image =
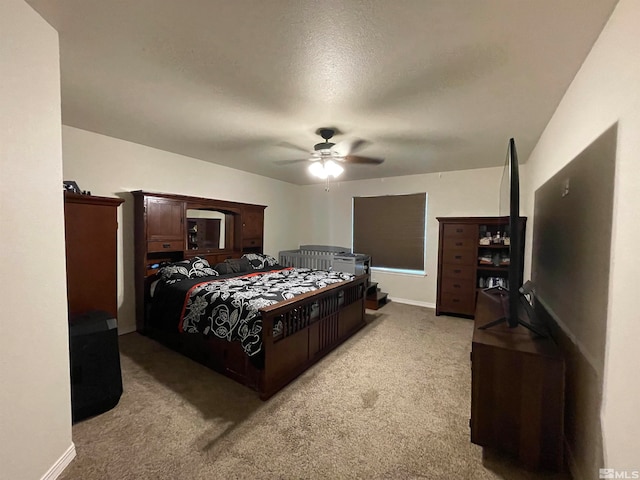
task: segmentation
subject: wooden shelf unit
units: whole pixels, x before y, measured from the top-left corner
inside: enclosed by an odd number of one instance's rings
[[[437,288],[436,315],[444,314],[471,317],[475,314],[477,290],[488,286],[488,278],[498,278],[505,282],[505,287],[509,281],[508,265],[481,265],[479,259],[483,254],[498,258],[509,255],[510,245],[498,244],[480,245],[480,240],[488,231],[494,237],[498,231],[504,238],[504,232],[508,229],[509,217],[438,217],[439,225],[438,271]],[[520,217],[520,229],[522,241],[520,256],[524,256],[524,241],[526,218]],[[519,286],[522,282],[522,269],[515,283]]]
[[[263,253],[264,206],[190,196],[140,191],[134,191],[135,247],[136,322],[138,331],[144,332],[147,296],[147,280],[157,273],[157,265],[163,262],[173,262],[197,256],[205,258],[212,267],[228,258],[238,258],[245,253]],[[217,230],[211,220],[202,218],[192,219],[186,213],[191,210],[199,210],[220,213],[224,227],[224,248],[216,248],[207,232]],[[194,225],[199,225],[199,229],[194,230]],[[217,233],[220,235],[221,223]]]
[[[386,292],[382,292],[378,286],[378,282],[369,282],[366,290],[365,305],[366,309],[377,310],[386,304],[388,295]]]
[[[209,253],[214,250],[218,249],[219,239],[221,231],[221,220],[204,218],[193,219],[187,218],[187,246],[188,250],[198,250],[199,252],[203,250]]]

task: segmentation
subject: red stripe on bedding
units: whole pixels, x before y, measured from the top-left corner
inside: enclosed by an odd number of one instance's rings
[[[294,267],[286,267],[288,268],[277,269],[269,271],[257,272],[252,273],[235,277],[226,278],[222,279],[212,280],[205,281],[198,283],[191,287],[185,295],[185,299],[183,305],[180,316],[178,328],[180,333],[184,333],[183,328],[183,321],[188,301],[193,290],[201,286],[206,284],[220,281],[220,282],[231,279],[241,278],[245,278],[277,272],[281,271],[292,270]]]

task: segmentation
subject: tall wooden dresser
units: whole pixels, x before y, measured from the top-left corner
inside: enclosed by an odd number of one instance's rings
[[[437,288],[436,315],[447,314],[466,316],[473,316],[476,308],[476,296],[479,289],[494,285],[489,282],[502,282],[502,286],[508,286],[509,279],[508,264],[493,263],[494,258],[509,258],[510,248],[508,244],[491,242],[487,245],[480,245],[480,239],[488,234],[492,237],[500,233],[503,237],[508,227],[509,217],[439,217],[438,284]],[[523,239],[526,223],[526,217],[520,217],[520,230]],[[522,270],[515,282],[520,286],[522,279]],[[519,254],[524,256],[524,242],[522,242],[522,250]],[[482,258],[492,259],[487,264]]]
[[[65,226],[68,308],[70,317],[81,315],[93,310],[102,310],[117,319],[117,208],[124,200],[117,198],[110,198],[64,192],[65,208]]]

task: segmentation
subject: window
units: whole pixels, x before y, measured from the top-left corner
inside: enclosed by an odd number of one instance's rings
[[[424,274],[425,270],[426,210],[426,193],[380,196],[372,197],[353,197],[353,252],[367,254],[372,257],[371,263],[373,268],[407,273]]]

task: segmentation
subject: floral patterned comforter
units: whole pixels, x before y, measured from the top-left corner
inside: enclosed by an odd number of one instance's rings
[[[258,354],[262,348],[261,338],[262,322],[259,313],[259,309],[332,284],[354,279],[354,275],[342,272],[314,270],[299,268],[289,268],[280,270],[238,276],[233,278],[219,279],[214,277],[209,281],[197,283],[187,291],[178,329],[183,332],[210,335],[231,341],[239,339],[245,352],[250,356]]]

